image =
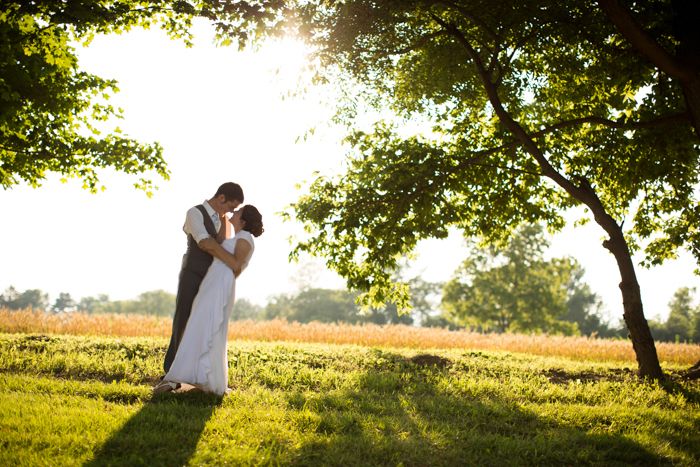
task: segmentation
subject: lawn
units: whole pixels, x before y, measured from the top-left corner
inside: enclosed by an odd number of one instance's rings
[[[363,347],[350,345],[247,342],[231,341],[229,352],[231,394],[222,398],[196,393],[151,395],[151,386],[160,373],[159,369],[166,342],[163,338],[130,338],[13,334],[0,334],[0,465],[359,465],[527,465],[566,464],[698,465],[700,461],[700,384],[677,377],[665,387],[636,379],[631,363],[578,361],[504,352],[480,352],[450,349],[427,354],[408,349]],[[674,375],[686,366],[670,366],[664,370]]]

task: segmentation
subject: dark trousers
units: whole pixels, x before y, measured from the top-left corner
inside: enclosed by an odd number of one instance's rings
[[[177,295],[176,296],[176,307],[173,319],[172,332],[171,339],[166,354],[164,362],[164,369],[167,374],[173,362],[186,327],[191,311],[192,305],[204,277],[188,269],[183,268],[180,272]]]

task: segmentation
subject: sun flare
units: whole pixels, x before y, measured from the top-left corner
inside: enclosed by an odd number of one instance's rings
[[[312,65],[312,47],[305,43],[299,38],[292,36],[285,36],[287,37],[267,41],[260,49],[255,52],[257,60],[267,69],[273,72],[280,81],[295,81],[307,77]]]

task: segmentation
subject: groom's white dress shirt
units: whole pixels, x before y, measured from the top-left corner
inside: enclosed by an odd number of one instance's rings
[[[187,211],[185,223],[182,230],[187,234],[192,236],[197,243],[204,239],[211,237],[205,228],[203,216],[200,210],[196,206],[191,208]],[[221,226],[221,222],[218,214],[212,208],[206,200],[202,204],[209,215],[212,219],[215,228],[218,233]]]

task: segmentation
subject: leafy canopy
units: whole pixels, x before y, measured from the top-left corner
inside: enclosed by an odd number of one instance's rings
[[[580,192],[599,200],[606,213],[623,226],[627,244],[644,250],[647,264],[656,264],[675,255],[678,248],[687,247],[700,260],[700,204],[697,197],[700,150],[687,117],[680,86],[632,51],[593,2],[572,1],[486,1],[350,0],[342,2],[299,2],[295,11],[306,37],[317,46],[323,76],[346,88],[348,97],[337,117],[349,125],[349,164],[344,174],[334,178],[319,176],[293,207],[294,215],[306,224],[308,235],[297,246],[293,256],[306,252],[322,257],[354,287],[369,291],[365,301],[372,304],[389,299],[407,305],[406,286],[392,283],[392,272],[402,257],[410,253],[422,238],[445,238],[451,226],[496,244],[503,243],[522,222],[544,221],[551,231],[563,227],[562,213],[580,202],[571,192]],[[673,44],[667,1],[658,0],[635,5],[647,28],[664,44]],[[391,115],[362,132],[362,107]],[[404,128],[417,122],[430,130],[408,136]]]
[[[7,189],[23,181],[35,187],[39,186],[49,171],[82,179],[84,188],[94,192],[99,187],[98,170],[109,168],[129,174],[143,174],[135,185],[150,194],[153,188],[152,175],[168,179],[169,175],[162,148],[158,143],[143,143],[124,135],[112,122],[122,117],[122,111],[108,104],[109,99],[118,89],[116,82],[80,70],[75,51],[77,44],[87,45],[95,34],[120,33],[135,27],[148,28],[157,24],[171,36],[191,44],[189,29],[195,16],[213,20],[221,44],[226,45],[236,41],[240,46],[257,35],[257,25],[277,23],[282,13],[282,1],[225,2],[213,0],[193,1],[81,0],[55,1],[39,0],[30,2],[0,1],[0,186]]]

